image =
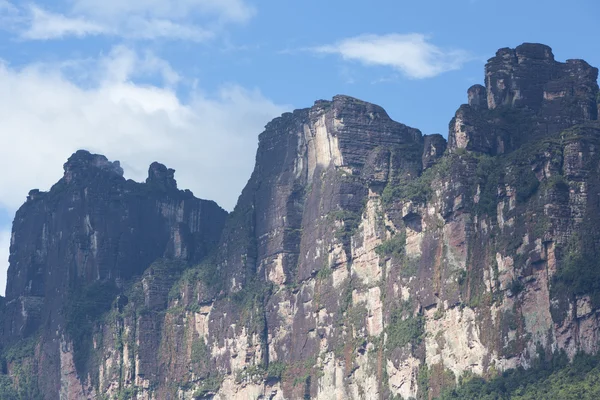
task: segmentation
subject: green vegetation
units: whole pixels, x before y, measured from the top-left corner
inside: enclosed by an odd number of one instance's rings
[[[262,365],[251,365],[247,367],[236,372],[236,383],[241,383],[249,381],[254,383],[258,383],[262,382],[266,375],[266,371]]]
[[[265,299],[272,293],[272,286],[262,281],[256,279],[247,283],[243,289],[231,295],[232,300],[241,310],[239,323],[248,328],[248,334],[258,334],[262,340],[266,341],[265,332],[266,321],[265,310]]]
[[[209,375],[208,377],[202,380],[198,388],[194,391],[193,395],[192,395],[194,399],[198,399],[211,398],[210,395],[212,393],[216,393],[219,389],[222,383],[223,379],[220,375]]]
[[[417,345],[421,342],[424,332],[424,318],[420,315],[414,316],[409,314],[408,316],[403,318],[403,314],[410,313],[410,311],[407,304],[405,304],[392,312],[389,325],[386,328],[387,338],[386,347],[391,350],[399,347],[403,347],[410,343],[413,346]]]
[[[340,309],[340,314],[344,314],[348,311],[352,304],[353,283],[351,279],[348,279],[346,284],[343,289],[339,299]]]
[[[13,345],[5,349],[2,354],[4,360],[10,363],[23,360],[34,355],[35,348],[37,345],[39,340],[37,335],[34,335],[28,338],[24,339],[17,342]]]
[[[0,374],[0,399],[5,400],[21,400],[20,396],[14,387],[12,379],[9,376]]]
[[[422,317],[419,316],[415,317],[409,317],[406,319],[397,321],[388,326],[388,343],[387,341],[388,348],[392,348],[403,347],[409,343],[416,345],[420,343],[423,333],[423,321]]]
[[[210,360],[210,355],[209,350],[206,345],[203,338],[194,338],[191,349],[191,362],[194,364],[200,364],[207,365]]]
[[[325,280],[332,275],[333,271],[329,266],[330,265],[326,265],[318,271],[317,276],[316,275],[317,280],[321,281]]]
[[[478,185],[480,190],[478,203],[475,206],[475,213],[495,216],[497,212],[498,194],[498,188],[505,183],[510,184],[516,191],[516,197],[518,202],[522,203],[526,201],[536,193],[540,183],[531,167],[531,158],[537,150],[527,147],[504,156],[473,155],[477,162],[477,167],[475,173],[475,184]]]
[[[420,256],[415,258],[413,257],[405,257],[402,268],[399,271],[401,276],[407,278],[413,277],[417,275],[419,268]]]
[[[86,376],[88,362],[93,350],[93,336],[94,324],[100,319],[102,315],[110,310],[112,303],[118,292],[117,287],[111,282],[100,282],[98,281],[84,286],[72,288],[69,294],[69,298],[63,311],[66,322],[66,330],[73,343],[74,357],[74,362],[79,375]]]
[[[423,174],[422,176],[416,179],[404,182],[401,182],[395,185],[387,185],[382,194],[382,200],[384,204],[390,204],[394,201],[399,199],[406,200],[410,200],[417,203],[423,203],[431,198],[432,192],[431,183],[433,179],[433,174]]]
[[[487,381],[479,377],[463,378],[460,386],[456,389],[447,389],[439,399],[444,400],[460,399],[465,400],[543,400],[594,400],[600,398],[600,356],[578,355],[569,365],[566,355],[554,355],[552,362],[541,362],[532,369],[526,370],[521,368],[507,371],[495,378]]]
[[[557,322],[562,321],[566,315],[569,307],[569,303],[574,301],[576,296],[589,296],[593,307],[597,309],[600,305],[600,233],[597,229],[598,217],[596,210],[589,210],[578,230],[584,234],[573,233],[566,245],[560,247],[557,252],[561,261],[558,269],[551,282],[551,295],[553,299],[558,300],[551,309],[553,318]]]
[[[121,390],[120,391],[118,396],[118,400],[132,400],[136,398],[138,389],[135,387],[128,387]]]
[[[442,162],[437,164],[433,167],[426,170],[423,174],[410,180],[410,174],[406,173],[398,179],[389,181],[382,193],[382,200],[383,204],[388,205],[398,200],[410,200],[416,203],[423,203],[430,199],[433,193],[431,184],[436,176],[440,171],[440,166],[445,164],[443,159]]]
[[[393,256],[398,257],[404,253],[404,249],[406,245],[406,234],[405,230],[401,230],[389,239],[383,242],[375,248],[375,252],[382,257],[389,257]]]
[[[399,145],[392,149],[391,162],[391,170],[393,174],[389,179],[387,184],[382,193],[382,200],[385,205],[389,205],[398,200],[411,200],[417,203],[423,203],[431,197],[432,193],[431,183],[445,161],[443,160],[419,176],[419,172],[421,168],[421,162],[422,149],[414,145],[404,144],[406,145]]]
[[[270,362],[267,369],[267,373],[266,375],[267,379],[275,379],[280,380],[285,373],[287,368],[286,364],[282,362]]]
[[[236,372],[236,382],[241,383],[246,381],[250,381],[255,383],[259,383],[266,379],[273,379],[280,380],[287,370],[286,364],[282,362],[271,362],[266,369],[262,364],[249,366]],[[315,361],[317,360],[309,360],[309,362]],[[313,367],[312,363],[309,367]]]
[[[375,248],[375,252],[383,259],[395,258],[396,260],[400,261],[401,265],[399,272],[402,277],[410,278],[416,275],[419,267],[420,258],[411,258],[407,257],[404,251],[406,246],[406,232],[402,226],[401,230],[389,239],[383,242]]]
[[[210,259],[204,261],[200,264],[184,270],[180,277],[171,288],[169,292],[169,300],[180,299],[182,288],[191,284],[195,291],[191,295],[196,296],[194,283],[200,281],[211,287],[215,287],[220,284],[215,263]]]
[[[351,327],[355,327],[353,328],[359,329],[365,326],[365,321],[368,315],[368,311],[364,303],[360,303],[352,306],[347,312],[347,323]]]
[[[505,155],[492,156],[468,151],[463,149],[457,149],[452,153],[444,155],[438,162],[418,176],[404,170],[398,171],[395,177],[389,181],[382,194],[383,204],[389,205],[396,201],[412,201],[418,203],[422,203],[431,199],[433,195],[433,183],[437,181],[446,182],[451,178],[463,187],[462,192],[467,195],[463,200],[470,199],[477,193],[479,198],[473,209],[475,213],[496,216],[498,199],[498,189],[506,183],[516,189],[516,195],[518,203],[524,203],[536,193],[540,183],[533,169],[533,162],[539,154],[551,154],[552,163],[560,163],[560,151],[555,140],[546,140],[527,144],[515,151]],[[504,109],[503,113],[512,111]],[[524,117],[520,115],[510,117]],[[514,128],[505,127],[510,130]]]
[[[477,157],[478,162],[475,175],[476,177],[476,182],[479,186],[480,191],[479,196],[479,200],[475,207],[475,212],[479,214],[486,214],[490,216],[495,216],[497,212],[498,194],[498,187],[502,180],[502,166],[499,158],[485,155],[481,155]]]
[[[508,288],[514,295],[518,295],[524,288],[524,284],[518,279],[513,279],[510,284]]]
[[[335,237],[343,242],[349,241],[351,237],[355,234],[361,221],[362,212],[354,212],[347,210],[338,210],[329,214],[329,219],[336,221],[342,221],[344,224],[335,231]]]
[[[418,386],[418,394],[416,398],[426,400],[424,399],[429,399],[428,393],[429,391],[429,368],[425,365],[421,367],[420,366],[417,378]]]
[[[531,169],[529,165],[525,165],[515,171],[514,177],[514,181],[513,185],[516,189],[517,194],[516,195],[517,201],[523,203],[535,194],[538,188],[540,183],[535,174]]]
[[[546,184],[551,188],[555,190],[562,191],[564,192],[569,190],[569,185],[568,183],[562,175],[553,175],[547,180]]]
[[[13,400],[41,400],[43,397],[37,386],[37,376],[32,372],[33,368],[32,364],[35,348],[38,343],[38,336],[35,335],[20,341],[5,349],[2,353],[1,367],[5,371],[7,362],[12,364],[11,371],[12,376],[5,375],[0,372],[0,399]]]
[[[457,283],[461,286],[465,285],[467,282],[467,271],[463,269],[460,269],[455,273],[457,278]]]
[[[436,310],[433,317],[434,317],[434,320],[438,320],[444,317],[445,311],[442,304],[441,306],[440,304]]]

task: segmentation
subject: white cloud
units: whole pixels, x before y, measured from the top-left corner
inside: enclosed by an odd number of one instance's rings
[[[81,148],[106,155],[110,160],[120,160],[128,178],[145,180],[150,162],[159,161],[176,170],[176,178],[180,188],[189,188],[198,197],[214,200],[227,209],[232,209],[252,170],[258,135],[268,121],[287,109],[268,100],[257,90],[249,90],[234,84],[225,85],[216,93],[203,93],[193,81],[185,87],[190,91],[189,101],[180,101],[175,90],[184,87],[172,87],[177,81],[186,82],[165,61],[149,53],[139,54],[125,47],[116,47],[110,54],[99,59],[56,65],[37,64],[18,69],[0,63],[0,139],[5,145],[0,147],[0,184],[0,207],[12,213],[22,204],[29,190],[35,188],[46,190],[62,176],[62,165],[73,152]],[[0,277],[5,278],[5,261],[8,251],[6,233],[0,233]],[[141,85],[134,82],[139,74],[160,76],[165,83],[160,85]],[[80,70],[86,74],[86,79],[93,79],[93,84],[78,85],[71,75]],[[71,67],[68,78],[62,69],[63,65]]]
[[[124,46],[116,46],[111,51],[109,55],[98,60],[89,60],[80,64],[74,64],[75,72],[87,72],[90,68],[94,68],[90,64],[100,63],[99,67],[94,71],[96,76],[91,79],[101,82],[127,82],[132,75],[137,77],[146,76],[160,76],[166,85],[171,86],[179,82],[181,79],[180,75],[175,71],[167,61],[158,57],[149,50],[140,54]]]
[[[6,0],[0,0],[0,21],[3,29],[16,32],[25,40],[41,40],[58,39],[70,36],[81,37],[93,35],[110,35],[131,39],[150,40],[159,38],[185,40],[199,42],[211,39],[221,32],[226,24],[246,22],[254,16],[256,10],[243,0],[83,0],[61,1],[54,5],[54,10],[50,11],[35,4],[18,7]]]
[[[408,77],[417,79],[433,77],[447,71],[459,69],[469,58],[468,54],[461,50],[444,50],[430,43],[424,34],[389,34],[387,35],[363,35],[346,39],[334,44],[317,47],[310,50],[317,53],[326,54],[336,54],[347,60],[357,61],[370,66],[382,66],[391,67],[401,72]]]
[[[62,176],[62,165],[70,154],[82,147],[122,161],[127,176],[138,180],[145,179],[148,165],[156,159],[176,169],[180,187],[189,188],[198,196],[215,200],[225,207],[231,209],[241,189],[249,177],[253,164],[258,135],[269,120],[283,112],[284,108],[274,104],[255,90],[248,90],[233,84],[223,86],[217,93],[209,94],[192,88],[189,102],[182,102],[170,85],[181,79],[167,63],[150,54],[140,55],[124,47],[119,47],[97,62],[98,70],[94,73],[96,84],[91,87],[81,87],[65,77],[60,68],[46,65],[31,65],[19,70],[0,64],[0,119],[2,123],[1,140],[11,146],[0,146],[0,168],[11,173],[0,174],[0,207],[14,211],[23,201],[29,189],[37,187],[47,189]],[[139,85],[131,81],[139,71],[164,77],[165,85]],[[92,62],[82,65],[84,70]]]
[[[124,15],[143,15],[153,18],[164,18],[181,19],[193,14],[203,16],[213,17],[222,21],[235,22],[247,22],[255,13],[255,9],[243,0],[130,0],[126,1],[120,0],[72,0],[74,12],[105,19],[120,17]]]
[[[128,38],[135,39],[151,40],[161,38],[170,39],[187,40],[197,42],[202,42],[211,39],[215,36],[215,32],[210,30],[204,29],[191,24],[181,24],[165,19],[147,19],[136,17],[132,17],[121,25],[121,27],[116,29],[120,31],[120,35]]]
[[[50,39],[59,38],[67,36],[76,36],[81,37],[91,35],[105,34],[109,32],[108,28],[96,23],[90,21],[82,17],[69,18],[61,14],[57,14],[46,11],[36,6],[31,6],[31,22],[30,26],[22,35],[23,38],[30,39]]]
[[[4,295],[6,286],[7,278],[7,271],[9,252],[9,248],[10,242],[11,232],[7,230],[0,230],[0,295]]]

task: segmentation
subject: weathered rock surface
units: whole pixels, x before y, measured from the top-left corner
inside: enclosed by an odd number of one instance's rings
[[[233,212],[228,216],[214,204],[177,190],[172,171],[155,162],[144,185],[125,180],[119,165],[85,152],[77,152],[65,165],[65,177],[48,193],[32,191],[15,220],[7,298],[1,302],[5,369],[20,390],[43,389],[39,398],[236,399],[350,399],[433,398],[465,374],[490,375],[563,352],[571,357],[579,351],[597,353],[600,341],[600,264],[600,238],[591,227],[600,224],[600,127],[597,110],[597,70],[582,61],[556,62],[548,46],[529,44],[501,50],[486,65],[486,86],[476,85],[468,89],[468,104],[461,106],[450,125],[448,147],[442,135],[428,135],[391,120],[382,108],[344,95],[317,102],[310,108],[287,113],[269,123],[260,137],[255,169]],[[23,371],[45,371],[37,381],[24,379]]]
[[[547,45],[525,43],[514,49],[505,48],[498,50],[495,57],[491,58],[485,66],[485,87],[476,84],[468,90],[468,104],[460,107],[451,123],[448,140],[450,149],[463,148],[488,154],[503,154],[518,148],[526,142],[557,133],[574,125],[598,119],[597,97],[598,93],[598,69],[581,60],[568,60],[564,63],[555,61],[552,51]]]
[[[26,202],[17,212],[13,227],[3,323],[4,330],[2,342],[8,346],[17,340],[42,334],[39,351],[46,354],[37,361],[41,387],[52,398],[56,398],[61,382],[59,378],[60,370],[59,347],[64,347],[65,305],[73,300],[72,292],[97,282],[119,286],[144,272],[152,262],[163,257],[189,263],[195,263],[203,259],[217,243],[227,214],[213,202],[196,199],[191,192],[178,190],[171,170],[157,163],[151,165],[147,182],[140,184],[124,178],[123,171],[118,162],[110,162],[103,156],[80,150],[72,155],[64,166],[64,176],[49,192],[31,191]],[[105,304],[96,305],[110,308],[111,299]]]

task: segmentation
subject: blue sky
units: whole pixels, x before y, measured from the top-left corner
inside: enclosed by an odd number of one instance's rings
[[[465,101],[468,86],[483,82],[483,66],[499,47],[514,47],[523,42],[540,42],[552,46],[557,59],[580,58],[600,67],[598,28],[600,4],[597,0],[545,0],[483,0],[359,1],[211,0],[85,0],[17,2],[13,0],[0,0],[0,134],[4,145],[0,147],[0,251],[0,288],[3,288],[11,218],[31,187],[46,189],[62,176],[62,164],[77,148],[86,148],[122,162],[127,178],[144,179],[148,165],[156,159],[176,169],[180,187],[192,189],[197,196],[212,199],[231,210],[252,169],[258,135],[267,121],[285,111],[311,105],[317,99],[327,99],[337,94],[351,95],[383,106],[394,119],[427,132],[447,134],[447,126],[455,110]]]

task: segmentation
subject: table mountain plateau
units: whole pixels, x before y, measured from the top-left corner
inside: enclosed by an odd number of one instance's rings
[[[120,164],[82,150],[72,155],[64,166],[64,176],[47,192],[32,190],[14,218],[6,296],[0,299],[1,389],[7,399],[384,399],[433,398],[472,375],[491,379],[503,371],[584,352],[595,355],[600,347],[600,164],[598,70],[581,60],[556,61],[549,46],[525,43],[514,49],[501,49],[485,65],[485,84],[468,89],[468,104],[461,105],[449,125],[448,141],[440,134],[428,135],[392,120],[381,107],[343,95],[275,118],[260,135],[255,168],[232,213],[177,187],[173,170],[154,162],[144,184],[125,179]]]

